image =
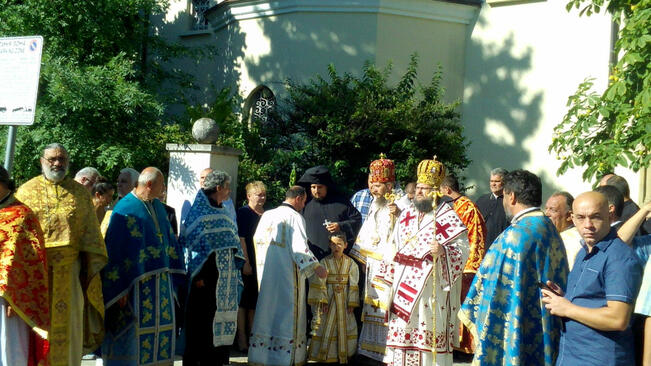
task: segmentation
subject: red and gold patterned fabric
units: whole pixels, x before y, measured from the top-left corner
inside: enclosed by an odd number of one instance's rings
[[[485,255],[486,251],[485,245],[486,229],[485,221],[478,208],[468,197],[461,196],[453,201],[453,208],[460,218],[468,230],[467,233],[470,246],[470,253],[463,272],[461,295],[461,302],[462,304],[469,289],[473,279]],[[456,349],[465,353],[474,353],[473,339],[469,330],[462,324],[460,326],[460,346]]]
[[[5,207],[0,208],[0,294],[12,307],[21,318],[43,338],[47,338],[47,332],[49,328],[48,283],[45,248],[43,242],[43,234],[36,216],[29,208],[18,201],[14,200]]]
[[[468,238],[470,246],[470,253],[464,269],[464,273],[476,273],[481,263],[486,252],[485,244],[486,230],[485,221],[478,208],[468,197],[462,196],[453,201],[453,207],[455,211],[468,230]]]
[[[4,203],[0,204],[0,296],[8,302],[13,310],[39,337],[30,336],[30,365],[45,365],[47,361],[47,340],[50,323],[49,315],[48,280],[43,234],[36,215],[25,205],[10,196]]]
[[[384,154],[380,154],[380,159],[374,161],[370,164],[369,171],[370,171],[369,180],[372,183],[380,183],[395,182],[395,166],[393,161],[386,158]]]

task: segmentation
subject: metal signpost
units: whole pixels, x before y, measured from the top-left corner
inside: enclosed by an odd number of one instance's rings
[[[42,36],[26,36],[24,37],[14,37],[0,38],[0,125],[9,125],[4,166],[10,173],[13,163],[17,125],[32,125],[34,121],[34,115],[36,104],[40,71],[43,40]]]

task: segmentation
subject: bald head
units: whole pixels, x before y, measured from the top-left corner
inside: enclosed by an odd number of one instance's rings
[[[573,203],[573,212],[572,216],[574,224],[587,245],[591,248],[605,237],[607,236],[610,230],[609,205],[607,198],[603,194],[594,191],[583,193],[576,198]]]
[[[608,202],[606,196],[601,193],[592,191],[588,191],[581,194],[574,200],[573,204],[573,208],[578,205],[584,202],[591,202],[600,206],[608,207]]]
[[[164,177],[161,171],[155,167],[146,167],[140,174],[138,180],[138,184],[136,188],[136,196],[141,199],[147,201],[160,197],[164,188]]]

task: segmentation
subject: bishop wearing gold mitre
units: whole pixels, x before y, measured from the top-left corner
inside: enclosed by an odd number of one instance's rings
[[[469,253],[467,231],[459,217],[450,205],[441,201],[440,184],[445,175],[444,165],[435,159],[422,161],[418,166],[414,205],[403,211],[397,221],[392,240],[396,253],[383,279],[391,288],[391,303],[388,314],[387,361],[388,365],[453,365],[453,347],[459,345],[458,320],[456,315],[460,307],[460,295],[463,270]]]

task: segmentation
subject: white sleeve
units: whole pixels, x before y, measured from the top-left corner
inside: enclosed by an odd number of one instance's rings
[[[304,276],[309,277],[312,275],[314,270],[318,263],[318,261],[307,245],[307,238],[305,228],[305,222],[302,216],[299,216],[292,219],[291,231],[291,236],[292,238],[291,243],[292,257],[299,270]]]

